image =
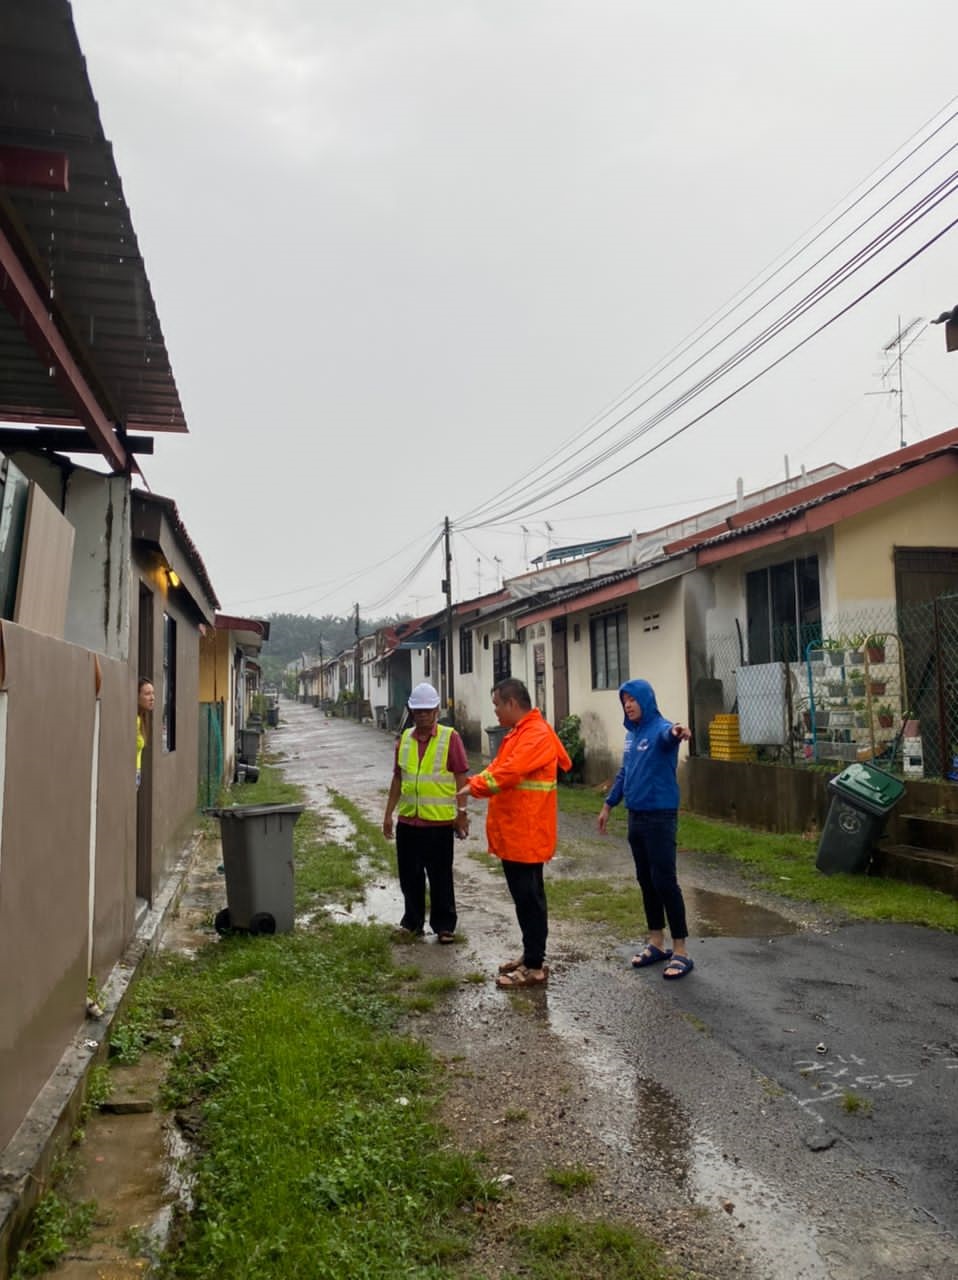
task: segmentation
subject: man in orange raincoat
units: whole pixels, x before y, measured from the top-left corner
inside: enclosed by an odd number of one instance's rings
[[[489,799],[486,828],[489,851],[500,858],[514,904],[523,942],[523,956],[500,966],[497,986],[504,989],[537,986],[546,983],[549,969],[543,964],[549,925],[542,867],[554,855],[557,836],[557,771],[571,769],[571,761],[559,738],[532,703],[526,686],[520,680],[509,678],[498,682],[492,691],[492,701],[500,725],[507,729],[497,754],[486,769],[470,778],[461,793]]]

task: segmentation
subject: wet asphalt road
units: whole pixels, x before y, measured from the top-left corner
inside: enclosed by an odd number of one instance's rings
[[[635,972],[627,964],[637,939],[611,939],[606,931],[554,922],[550,939],[552,975],[548,992],[536,992],[536,1020],[522,1019],[492,984],[462,989],[454,1049],[477,1052],[521,1038],[550,1038],[550,1053],[561,1052],[582,1078],[580,1121],[621,1165],[621,1173],[649,1203],[680,1193],[731,1229],[747,1263],[741,1273],[769,1280],[882,1280],[903,1276],[958,1280],[958,938],[898,925],[815,926],[794,932],[795,907],[782,904],[782,914],[747,906],[712,876],[705,860],[683,859],[682,875],[692,907],[690,943],[697,969],[681,983],[663,983],[658,968]],[[346,795],[378,823],[391,767],[392,739],[371,727],[326,719],[313,709],[284,702],[282,727],[270,736],[288,778],[306,787],[308,801],[329,814],[329,787]],[[517,931],[504,883],[469,858],[456,858],[463,949],[427,948],[442,965],[489,972],[516,949]],[[368,893],[364,916],[395,922],[400,913],[397,887],[384,881]],[[466,849],[483,849],[481,805]]]

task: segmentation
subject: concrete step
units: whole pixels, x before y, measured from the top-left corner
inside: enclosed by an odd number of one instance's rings
[[[958,817],[951,815],[917,814],[903,814],[899,820],[904,827],[902,833],[905,844],[940,852],[958,853]]]
[[[958,897],[958,853],[943,852],[904,844],[889,844],[881,843],[875,851],[872,867],[875,874],[931,887]]]

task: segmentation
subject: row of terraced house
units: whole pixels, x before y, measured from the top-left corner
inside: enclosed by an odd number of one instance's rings
[[[655,530],[636,532],[607,546],[555,549],[531,572],[506,581],[501,590],[453,605],[450,628],[447,611],[378,631],[324,662],[309,662],[297,673],[299,696],[329,711],[342,701],[389,729],[398,725],[410,687],[424,678],[436,683],[449,714],[473,750],[488,750],[491,685],[508,674],[523,679],[540,711],[558,728],[569,715],[578,717],[588,781],[599,782],[614,773],[623,734],[617,687],[638,675],[651,681],[665,714],[693,728],[687,772],[704,779],[708,761],[835,765],[870,757],[928,778],[949,778],[958,762],[958,431],[949,431],[851,468],[825,466]],[[734,788],[721,787],[729,817],[739,808]],[[770,827],[796,818],[796,814],[765,815]]]

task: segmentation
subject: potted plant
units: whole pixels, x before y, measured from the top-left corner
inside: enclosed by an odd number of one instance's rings
[[[827,638],[822,640],[821,649],[825,651],[828,662],[836,666],[842,665],[844,661],[844,646],[841,640],[834,638]]]
[[[868,691],[871,697],[880,697],[886,692],[886,682],[882,680],[870,680],[868,683]]]
[[[866,704],[863,698],[860,698],[852,704],[855,720],[855,727],[861,729],[868,727],[869,720],[868,718]]]
[[[834,698],[839,698],[843,696],[846,690],[845,682],[841,680],[834,680],[826,682],[826,687],[829,697]]]
[[[849,651],[847,658],[848,663],[854,665],[859,666],[863,664],[864,660],[864,646],[867,638],[865,633],[857,633],[847,639],[847,644]]]
[[[867,659],[870,664],[881,663],[885,662],[886,647],[885,643],[886,639],[886,635],[877,633],[873,633],[865,638],[865,651]]]
[[[849,690],[850,696],[854,698],[862,698],[865,694],[865,684],[863,670],[856,668],[848,671]]]
[[[894,721],[894,714],[892,706],[887,703],[881,703],[876,709],[876,715],[878,723],[881,728],[892,728]]]

